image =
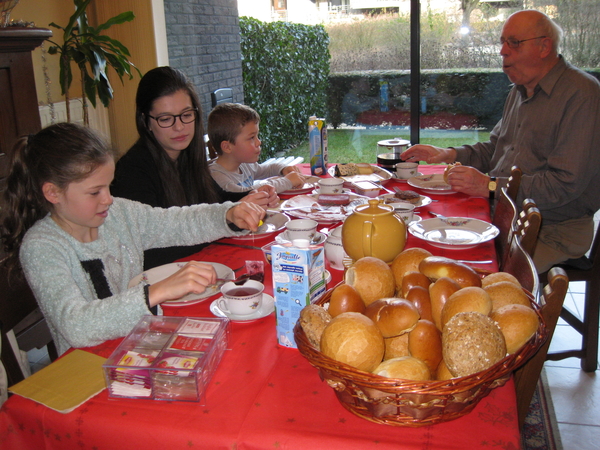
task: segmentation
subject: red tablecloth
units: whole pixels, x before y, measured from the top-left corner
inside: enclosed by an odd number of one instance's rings
[[[69,414],[62,414],[19,396],[12,396],[0,410],[0,449],[11,449],[156,449],[224,448],[233,449],[366,449],[460,449],[489,448],[518,449],[520,444],[513,379],[483,399],[470,414],[453,421],[420,428],[395,427],[377,424],[358,418],[341,406],[331,388],[319,378],[318,373],[297,350],[281,347],[276,343],[275,316],[271,316],[249,323],[232,323],[230,344],[208,388],[205,404],[143,400],[109,399],[105,390]],[[234,268],[242,266],[245,260],[263,258],[261,250],[214,243],[196,255],[194,259],[219,262]],[[442,201],[429,205],[436,211],[456,215],[467,211],[471,217],[490,218],[486,199],[468,199],[460,195],[434,196]],[[210,316],[210,299],[201,303],[184,307],[165,307],[165,315]],[[494,257],[493,244],[465,252],[469,259]],[[107,358],[119,341],[111,341],[90,350]],[[272,293],[271,274],[267,269],[265,284],[267,293]],[[342,279],[341,271],[331,270],[333,278],[330,287]],[[445,254],[432,247],[433,254]],[[410,246],[420,244],[409,239]],[[464,252],[451,252],[454,257]]]

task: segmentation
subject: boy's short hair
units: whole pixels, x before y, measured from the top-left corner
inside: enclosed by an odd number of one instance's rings
[[[211,144],[219,156],[222,154],[221,143],[225,141],[233,143],[245,125],[250,122],[260,123],[260,115],[252,108],[243,104],[231,103],[223,103],[215,106],[208,116],[208,136]]]

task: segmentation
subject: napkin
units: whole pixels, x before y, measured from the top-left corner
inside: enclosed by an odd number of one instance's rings
[[[10,387],[9,391],[35,401],[64,414],[70,412],[90,398],[105,389],[105,384],[102,366],[107,359],[82,350],[76,350],[64,356],[22,381]]]

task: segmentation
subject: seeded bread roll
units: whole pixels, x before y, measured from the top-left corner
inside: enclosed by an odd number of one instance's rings
[[[487,369],[506,356],[506,345],[504,337],[498,325],[488,316],[475,312],[462,312],[451,318],[444,328],[442,335],[443,358],[450,372],[455,377],[461,377],[470,375]]]
[[[331,320],[331,315],[321,306],[314,304],[309,304],[301,310],[299,320],[303,330],[305,333],[309,341],[316,349],[320,349],[320,342],[321,336],[325,328]]]

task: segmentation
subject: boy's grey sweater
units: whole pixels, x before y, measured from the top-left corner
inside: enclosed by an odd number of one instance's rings
[[[47,321],[59,353],[63,353],[70,347],[83,347],[97,345],[106,340],[125,336],[130,332],[142,316],[150,313],[146,305],[142,283],[128,289],[129,280],[143,271],[143,251],[149,248],[179,245],[189,245],[213,241],[222,237],[243,234],[233,232],[226,223],[226,212],[236,203],[206,204],[180,208],[153,208],[147,205],[115,197],[105,222],[98,230],[98,240],[87,243],[79,242],[59,227],[49,215],[35,223],[25,236],[20,251],[20,260],[27,280]]]

